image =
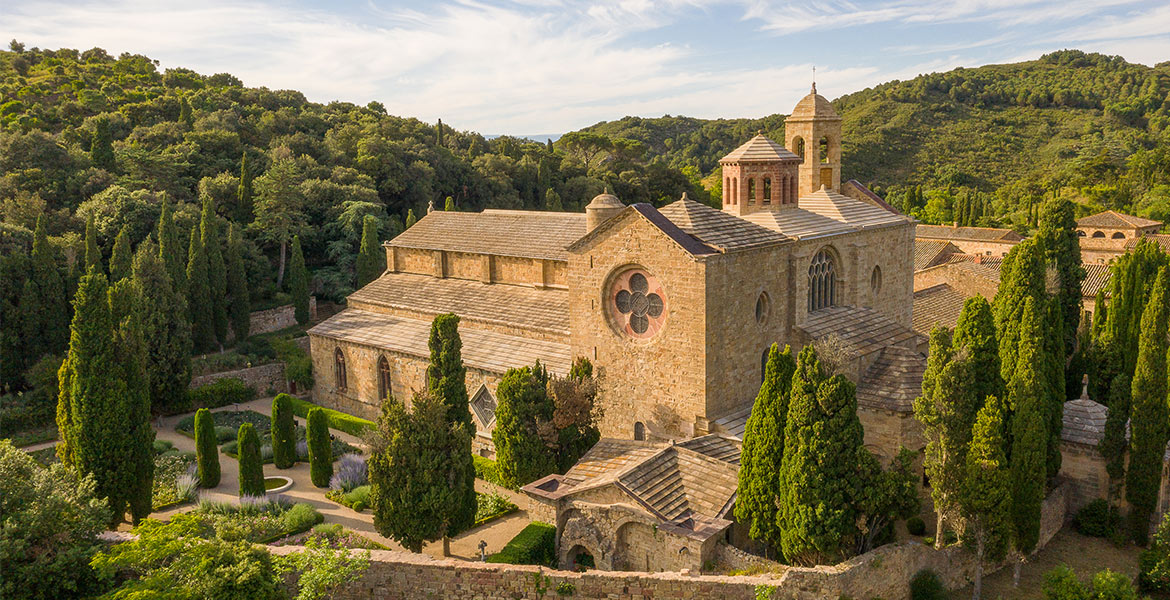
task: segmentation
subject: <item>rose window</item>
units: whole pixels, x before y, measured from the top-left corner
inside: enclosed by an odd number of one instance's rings
[[[665,295],[660,284],[653,276],[641,269],[631,269],[619,275],[611,286],[611,314],[619,330],[630,336],[638,338],[650,338],[662,327],[666,317],[666,306]]]

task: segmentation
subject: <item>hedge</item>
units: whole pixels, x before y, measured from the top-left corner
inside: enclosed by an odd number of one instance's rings
[[[473,462],[476,478],[509,489],[515,490],[516,488],[506,485],[501,478],[497,461],[473,454]]]
[[[555,526],[540,522],[534,521],[527,526],[505,545],[501,551],[488,557],[487,562],[496,563],[541,565],[556,569],[555,539],[556,531]]]
[[[243,404],[256,398],[257,394],[255,389],[247,385],[244,381],[237,378],[224,378],[188,391],[188,397],[191,408],[217,408],[233,404]]]
[[[291,404],[294,415],[307,419],[309,411],[315,408],[321,408],[328,417],[329,427],[356,436],[363,436],[367,430],[376,428],[374,422],[331,409],[319,406],[311,402],[295,397],[291,397]]]

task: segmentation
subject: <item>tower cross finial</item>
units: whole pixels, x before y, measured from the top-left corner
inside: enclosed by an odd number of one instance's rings
[[[815,75],[816,77],[816,69],[815,64],[812,68],[812,81],[811,92],[815,94],[816,92]]]

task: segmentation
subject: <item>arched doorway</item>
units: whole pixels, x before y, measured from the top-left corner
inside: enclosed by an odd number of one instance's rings
[[[571,571],[583,571],[597,568],[593,554],[582,545],[576,545],[568,552],[566,568]]]
[[[634,425],[634,440],[639,441],[645,441],[645,427],[644,423],[640,422],[636,422]]]

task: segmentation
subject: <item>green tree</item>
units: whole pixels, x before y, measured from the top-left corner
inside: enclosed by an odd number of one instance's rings
[[[597,423],[602,414],[597,401],[600,390],[600,382],[593,375],[592,363],[584,357],[577,357],[571,366],[567,377],[551,376],[548,383],[548,394],[554,404],[552,422],[556,435],[557,472],[565,472],[578,462],[582,456],[601,439]]]
[[[117,388],[114,414],[105,418],[108,423],[119,423],[117,438],[120,443],[116,460],[133,523],[137,523],[151,513],[154,469],[153,443],[156,435],[151,425],[150,379],[147,370],[147,348],[144,337],[142,300],[131,280],[125,279],[110,287],[108,299],[110,306],[116,360],[108,366]]]
[[[239,496],[263,497],[266,491],[264,483],[263,464],[260,453],[260,439],[253,424],[246,422],[240,425],[237,436],[238,442],[237,446],[239,469]]]
[[[856,488],[852,499],[853,505],[858,514],[858,530],[855,534],[856,541],[853,551],[856,555],[868,552],[878,545],[878,540],[885,535],[893,539],[893,525],[898,520],[905,520],[917,514],[921,508],[917,487],[918,477],[914,464],[917,454],[903,447],[895,457],[889,469],[883,470],[879,459],[867,449],[858,446],[856,465],[858,470],[854,476]]]
[[[1099,444],[1099,451],[1106,461],[1106,468],[1110,481],[1109,497],[1111,501],[1119,500],[1121,487],[1125,479],[1125,463],[1127,444],[1126,433],[1130,412],[1131,378],[1125,374],[1121,374],[1113,379],[1107,402],[1107,416],[1102,439]]]
[[[345,548],[334,548],[330,542],[313,537],[305,541],[305,550],[278,559],[277,570],[296,574],[296,585],[298,592],[294,600],[327,600],[334,597],[333,593],[346,584],[358,580],[369,565],[370,552],[366,550],[356,554]]]
[[[363,220],[363,229],[359,253],[356,264],[356,288],[361,288],[381,276],[386,271],[386,252],[378,240],[378,219],[372,215],[366,215]]]
[[[1044,252],[1046,262],[1054,266],[1058,277],[1060,286],[1057,296],[1063,329],[1061,339],[1061,359],[1067,361],[1076,347],[1078,327],[1082,309],[1082,284],[1086,275],[1082,262],[1074,206],[1068,199],[1057,197],[1047,200],[1040,208],[1039,225],[1036,237],[1038,245]]]
[[[299,236],[293,238],[290,264],[289,283],[289,290],[295,310],[295,316],[298,323],[304,324],[310,321],[309,275],[304,261]]]
[[[333,473],[333,464],[332,445],[329,431],[328,416],[322,408],[316,407],[309,411],[307,418],[307,442],[310,465],[311,480],[315,486],[322,488],[328,487]]]
[[[1133,373],[1136,366],[1139,344],[1141,321],[1151,293],[1151,287],[1159,270],[1167,264],[1167,256],[1158,245],[1147,238],[1140,238],[1133,250],[1115,259],[1111,265],[1110,298],[1106,331],[1106,338],[1116,345],[1119,356],[1119,372]]]
[[[996,330],[1000,356],[1001,379],[1008,383],[1017,369],[1017,355],[1021,340],[1019,329],[1022,321],[1021,313],[1026,299],[1031,298],[1035,306],[1042,307],[1046,299],[1045,284],[1045,270],[1043,252],[1034,240],[1027,240],[1012,248],[1002,263],[1000,284],[993,303]],[[1014,406],[1009,405],[1009,410],[1014,410]]]
[[[85,272],[95,268],[100,272],[104,271],[101,251],[96,239],[96,229],[94,223],[94,218],[92,212],[87,219],[85,235]]]
[[[70,307],[67,300],[57,254],[47,239],[45,218],[43,214],[38,217],[33,240],[29,277],[24,281],[31,293],[20,301],[20,321],[23,326],[23,357],[31,361],[46,353],[59,354],[64,352],[68,345]]]
[[[781,495],[781,472],[784,453],[784,437],[792,379],[796,366],[788,346],[781,352],[777,343],[769,348],[763,381],[746,424],[743,440],[735,508],[736,522],[749,526],[749,536],[774,548],[780,548],[781,542],[776,501]]]
[[[271,408],[271,441],[274,465],[281,470],[294,466],[297,460],[296,445],[296,427],[292,410],[292,398],[287,394],[282,393],[274,397]]]
[[[185,129],[190,130],[194,124],[194,120],[192,108],[186,96],[181,96],[179,100],[180,104],[180,109],[179,122],[183,125]]]
[[[129,230],[128,226],[123,226],[116,237],[112,252],[110,264],[110,279],[111,283],[115,283],[131,275],[132,261],[132,255],[129,237]]]
[[[226,266],[226,279],[231,327],[237,344],[241,343],[248,338],[250,330],[251,310],[251,298],[241,248],[242,243],[234,224],[229,224],[227,243]]]
[[[205,352],[213,350],[215,345],[215,329],[206,251],[201,239],[198,226],[192,227],[186,272],[188,307],[192,331],[191,335],[195,352]]]
[[[251,222],[254,216],[254,212],[253,201],[254,195],[251,171],[248,166],[247,153],[241,154],[239,184],[237,190],[235,213],[235,221],[242,225],[246,225]]]
[[[223,241],[218,228],[218,221],[212,201],[206,197],[203,201],[200,225],[201,243],[207,262],[207,277],[213,330],[220,346],[226,341],[228,329],[226,270],[222,249]]]
[[[279,263],[277,277],[277,286],[282,287],[285,271],[287,247],[294,237],[305,230],[305,199],[300,187],[301,174],[295,162],[291,159],[280,159],[275,161],[264,175],[256,179],[255,184],[257,196],[254,209],[255,219],[251,225],[257,232],[260,238],[279,246]]]
[[[115,157],[112,145],[112,138],[108,119],[100,118],[95,121],[95,128],[90,141],[90,156],[94,166],[112,173],[116,171]]]
[[[221,477],[221,469],[219,459],[218,439],[215,432],[215,425],[210,410],[201,407],[195,414],[195,441],[196,449],[197,473],[200,486],[204,488],[213,488],[219,485]]]
[[[164,201],[162,205],[157,235],[159,242],[159,256],[163,261],[174,288],[179,294],[186,294],[186,269],[187,259],[183,252],[174,220],[171,206],[169,202]],[[184,313],[182,318],[185,320],[189,317]]]
[[[461,353],[462,344],[458,328],[460,319],[457,315],[449,313],[436,316],[432,323],[428,343],[430,358],[426,373],[428,391],[443,401],[448,408],[448,421],[465,423],[469,428],[473,426],[468,405],[468,396],[466,386],[466,369],[463,363]]]
[[[1009,404],[1012,409],[1010,467],[1012,493],[1012,519],[1014,531],[1013,544],[1020,556],[1015,565],[1015,579],[1018,583],[1018,571],[1024,557],[1032,552],[1038,542],[1041,506],[1043,501],[1046,477],[1047,443],[1047,393],[1044,372],[1042,342],[1037,304],[1032,297],[1026,297],[1018,328],[1019,345],[1017,366],[1007,386]]]
[[[405,228],[408,229],[414,225],[417,221],[417,218],[414,213],[413,209],[408,209],[407,215],[405,221]]]
[[[990,303],[980,295],[966,299],[953,333],[953,346],[957,352],[965,353],[971,376],[966,382],[970,389],[973,398],[981,405],[984,399],[990,396],[1002,396],[1004,383],[1001,377],[999,348],[996,333],[993,311]]]
[[[541,436],[540,425],[553,422],[554,404],[547,391],[549,377],[547,371],[537,362],[535,366],[509,369],[501,380],[497,389],[496,425],[491,435],[496,451],[500,477],[506,485],[514,488],[525,485],[555,471],[557,467],[553,446]]]
[[[1044,337],[1042,346],[1044,356],[1043,363],[1046,380],[1044,387],[1047,396],[1045,413],[1047,421],[1046,429],[1048,433],[1046,467],[1047,476],[1051,481],[1059,472],[1062,459],[1060,449],[1064,402],[1066,401],[1066,384],[1065,369],[1067,357],[1063,349],[1063,342],[1061,338],[1063,330],[1061,300],[1059,295],[1045,302],[1042,315],[1044,319],[1042,333]]]
[[[132,280],[137,296],[141,299],[140,316],[146,349],[145,356],[150,388],[149,394],[151,405],[160,412],[169,413],[186,407],[188,402],[187,391],[191,377],[191,330],[185,318],[175,318],[187,315],[186,298],[174,286],[159,255],[150,239],[140,244],[134,258]]]
[[[564,210],[561,196],[551,187],[546,190],[544,200],[544,206],[545,210],[559,212]]]
[[[982,589],[983,564],[988,560],[996,561],[1003,558],[1008,548],[1012,533],[1010,475],[1005,454],[1005,406],[996,396],[987,398],[976,419],[962,477],[962,487],[959,501],[960,511],[966,526],[963,530],[964,536],[974,548],[977,559],[973,585],[973,600],[980,600]]]
[[[374,524],[379,533],[394,540],[410,551],[419,552],[425,542],[445,538],[466,527],[466,496],[460,482],[475,477],[470,458],[470,429],[462,423],[448,421],[448,407],[443,400],[431,394],[415,394],[410,413],[398,402],[385,401],[378,426],[379,436],[373,445],[369,462],[369,473]]]
[[[447,196],[445,200],[444,211],[457,211],[456,206],[454,200],[451,196]]]
[[[1130,504],[1130,521],[1131,535],[1136,542],[1145,545],[1152,515],[1156,505],[1170,421],[1167,405],[1167,322],[1170,299],[1170,268],[1163,267],[1158,270],[1149,299],[1141,316],[1138,356],[1131,389],[1131,431],[1129,463],[1126,484],[1126,498]]]

